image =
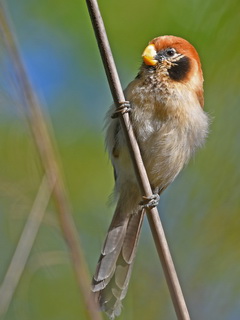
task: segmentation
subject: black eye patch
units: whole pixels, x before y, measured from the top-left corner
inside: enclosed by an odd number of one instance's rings
[[[185,56],[181,58],[178,61],[174,62],[174,64],[168,71],[170,78],[176,81],[180,81],[184,79],[187,75],[188,72],[190,68],[190,59],[187,57]]]

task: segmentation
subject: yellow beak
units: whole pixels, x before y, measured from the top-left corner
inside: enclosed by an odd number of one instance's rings
[[[143,60],[146,65],[152,65],[152,66],[156,65],[158,61],[154,59],[157,54],[155,47],[155,45],[153,44],[151,44],[147,46],[144,51],[142,55]]]

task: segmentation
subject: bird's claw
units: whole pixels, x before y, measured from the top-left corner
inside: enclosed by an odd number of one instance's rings
[[[153,194],[150,196],[145,196],[141,197],[144,199],[140,202],[140,205],[144,208],[145,208],[149,209],[157,206],[159,202],[160,197],[159,194]]]
[[[119,106],[116,109],[112,115],[111,118],[116,118],[121,114],[123,115],[125,113],[130,112],[132,108],[131,109],[131,105],[129,101],[122,101],[124,102],[120,102]]]

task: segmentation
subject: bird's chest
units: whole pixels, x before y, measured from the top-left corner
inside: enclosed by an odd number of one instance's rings
[[[133,126],[133,128],[139,143],[144,142],[148,140],[158,131],[159,131],[164,121],[165,116],[165,112],[164,107],[166,104],[167,98],[169,95],[169,91],[163,82],[160,86],[155,83],[154,78],[148,83],[140,83],[136,86],[127,91],[127,97],[131,102],[132,111],[131,111],[130,115]]]
[[[134,132],[139,144],[141,145],[144,143],[149,144],[149,143],[151,139],[160,129],[162,125],[162,120],[160,119],[156,116],[156,112],[153,110],[147,110],[143,111],[136,108],[137,109],[133,111],[131,115],[131,119],[133,127]]]
[[[154,78],[148,83],[139,84],[132,89],[128,95],[127,93],[128,98],[131,102],[132,110],[130,114],[131,119],[134,131],[137,139],[141,147],[142,143],[150,144],[158,137],[166,123],[169,123],[167,130],[172,130],[171,125],[171,121],[174,126],[178,120],[176,114],[171,118],[171,112],[172,104],[174,104],[174,98],[177,102],[176,93],[168,85],[163,82],[160,83],[160,85],[154,82]]]

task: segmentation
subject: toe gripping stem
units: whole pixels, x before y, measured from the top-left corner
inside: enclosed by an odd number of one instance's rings
[[[159,202],[160,197],[159,194],[153,194],[150,196],[142,196],[143,200],[140,203],[140,205],[144,208],[145,208],[149,209],[157,206]]]
[[[117,107],[115,111],[112,115],[111,118],[116,118],[121,114],[123,115],[124,114],[131,111],[131,106],[129,101],[122,101],[124,102],[120,102],[118,107]]]

